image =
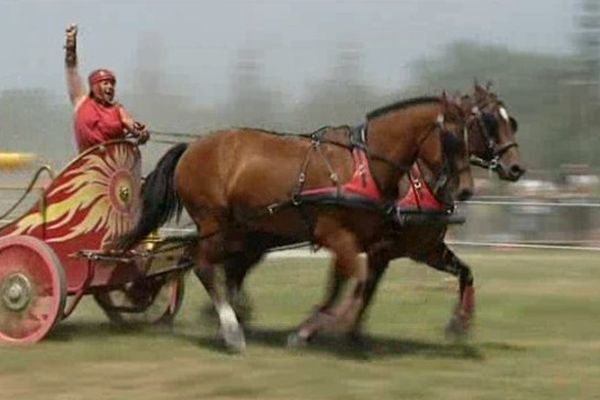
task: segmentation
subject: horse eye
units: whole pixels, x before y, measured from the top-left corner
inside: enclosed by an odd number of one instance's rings
[[[482,115],[482,119],[488,133],[488,134],[494,138],[498,138],[498,122],[496,118],[493,114],[487,113]]]
[[[461,140],[454,134],[448,131],[444,131],[442,135],[442,148],[444,153],[446,157],[451,157],[457,154],[459,154],[463,145]]]

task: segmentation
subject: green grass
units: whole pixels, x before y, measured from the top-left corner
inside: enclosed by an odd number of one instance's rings
[[[255,316],[244,356],[226,353],[216,335],[216,329],[200,312],[207,297],[194,277],[189,278],[185,302],[173,329],[148,326],[125,330],[110,325],[91,298],[86,298],[68,320],[62,321],[43,342],[29,348],[0,348],[0,399],[145,399],[363,399],[369,397],[382,399],[600,399],[600,267],[596,254],[571,252],[496,251],[474,252],[459,249],[458,253],[473,267],[477,293],[477,317],[474,333],[469,340],[457,343],[446,340],[443,331],[455,301],[455,283],[442,274],[407,261],[396,261],[387,274],[368,320],[369,343],[362,347],[352,346],[341,338],[321,337],[305,349],[289,350],[284,346],[287,334],[321,298],[328,264],[323,260],[299,259],[267,261],[250,276],[248,287],[255,306]]]

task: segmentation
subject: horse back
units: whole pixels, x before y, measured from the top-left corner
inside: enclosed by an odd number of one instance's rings
[[[192,143],[181,158],[176,170],[176,183],[181,197],[200,202],[207,206],[225,208],[234,206],[261,207],[277,202],[288,200],[299,184],[300,175],[303,171],[306,178],[302,188],[308,188],[332,185],[331,172],[335,172],[342,182],[349,180],[352,173],[352,160],[350,152],[342,147],[324,144],[320,145],[321,156],[317,151],[311,149],[312,145],[310,139],[289,135],[275,134],[253,129],[236,129],[215,132]],[[328,163],[333,171],[329,171]]]

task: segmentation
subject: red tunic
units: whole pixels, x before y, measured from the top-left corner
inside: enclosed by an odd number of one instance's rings
[[[93,146],[109,140],[122,138],[125,133],[125,127],[121,117],[119,105],[104,106],[88,96],[77,110],[74,119],[74,126],[76,139],[79,153]]]

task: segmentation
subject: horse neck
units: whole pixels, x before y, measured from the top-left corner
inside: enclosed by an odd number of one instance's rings
[[[432,134],[437,118],[441,112],[440,103],[431,103],[421,104],[390,112],[369,121],[368,146],[372,155],[386,159],[403,168],[399,170],[384,162],[372,162],[372,172],[381,189],[386,195],[397,196],[397,183],[416,160],[421,148],[427,140],[428,136]],[[429,160],[423,160],[426,164]]]

